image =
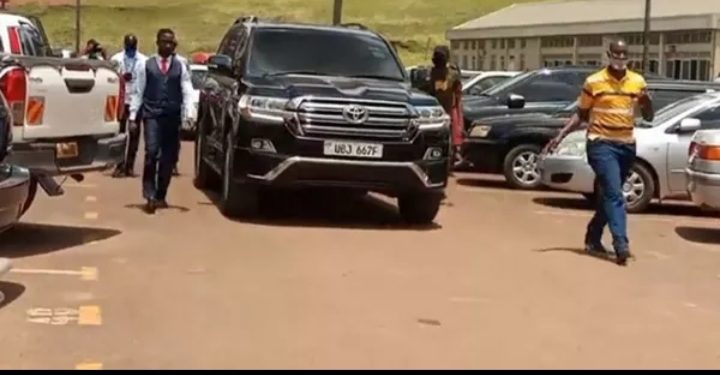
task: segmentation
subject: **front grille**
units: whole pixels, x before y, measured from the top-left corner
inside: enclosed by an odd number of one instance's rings
[[[303,101],[298,107],[297,118],[302,133],[307,136],[323,138],[339,138],[390,140],[407,140],[413,136],[412,117],[411,111],[405,103],[397,102],[370,101],[328,98],[314,98]],[[346,107],[356,105],[363,107],[368,113],[367,119],[361,124],[353,124],[344,117],[343,112]]]

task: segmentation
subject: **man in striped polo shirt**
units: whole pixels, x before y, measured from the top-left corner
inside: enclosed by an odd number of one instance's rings
[[[622,187],[635,160],[636,148],[634,136],[635,110],[639,106],[645,121],[653,121],[654,113],[651,99],[648,94],[645,79],[639,74],[627,69],[628,55],[627,43],[619,39],[610,44],[607,54],[610,62],[608,66],[588,77],[584,85],[579,99],[578,114],[548,146],[548,150],[552,150],[568,132],[581,123],[588,123],[587,140],[587,155],[589,163],[595,173],[600,190],[595,214],[588,225],[585,240],[586,251],[593,253],[607,253],[601,241],[605,225],[609,226],[613,239],[613,245],[619,265],[625,265],[631,256],[627,231],[627,216]]]

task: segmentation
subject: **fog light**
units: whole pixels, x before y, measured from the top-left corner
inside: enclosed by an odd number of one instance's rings
[[[431,147],[427,149],[423,159],[426,160],[440,160],[442,157],[443,153],[441,148],[433,147]]]
[[[250,144],[252,149],[260,151],[276,153],[276,150],[273,144],[270,140],[264,139],[252,139]]]

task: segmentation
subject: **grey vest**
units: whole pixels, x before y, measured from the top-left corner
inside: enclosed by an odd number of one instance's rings
[[[181,81],[182,77],[182,63],[173,56],[170,60],[168,73],[163,74],[160,68],[160,62],[158,58],[154,57],[148,59],[146,63],[146,86],[143,96],[142,117],[147,118],[170,117],[176,117],[180,118],[183,104],[183,97]]]

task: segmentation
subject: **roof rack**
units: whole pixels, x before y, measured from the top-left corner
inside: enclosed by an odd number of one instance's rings
[[[370,29],[369,28],[362,24],[358,23],[345,23],[340,25],[341,27],[350,28],[354,28],[360,30],[366,31]]]
[[[235,24],[244,23],[258,23],[259,19],[257,16],[252,15],[250,16],[242,16],[237,18],[235,22]]]

